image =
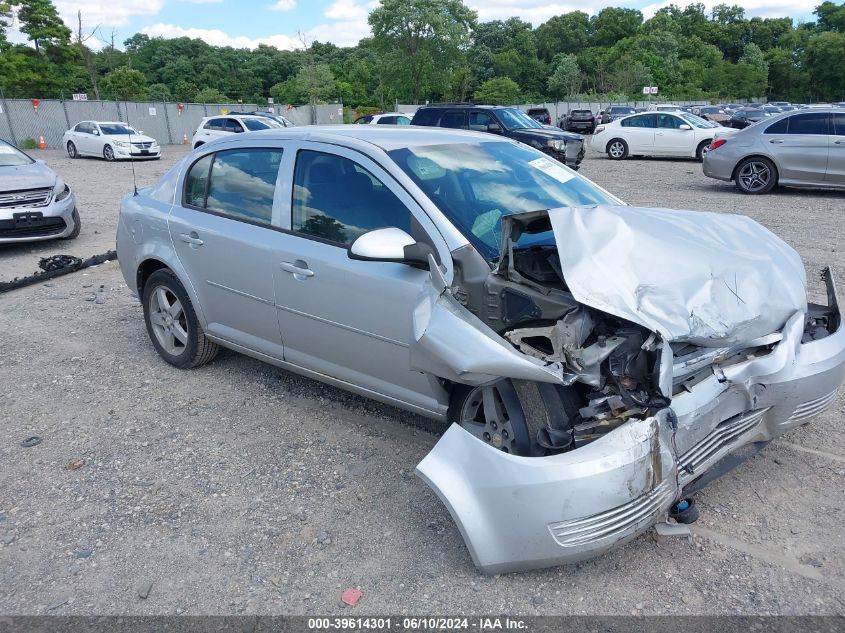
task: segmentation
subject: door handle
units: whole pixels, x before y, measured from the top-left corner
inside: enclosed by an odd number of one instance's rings
[[[769,142],[772,144],[781,144],[785,141],[782,139],[771,139]]]
[[[204,244],[203,240],[199,239],[197,232],[192,232],[189,234],[180,234],[179,237],[180,240],[188,244],[192,247],[198,247]]]
[[[835,143],[833,144],[841,145],[845,145],[845,140],[838,140],[833,142]]]
[[[283,270],[292,274],[296,277],[308,278],[313,277],[315,273],[309,269],[307,263],[301,260],[297,260],[295,263],[285,262],[280,262],[280,268]]]

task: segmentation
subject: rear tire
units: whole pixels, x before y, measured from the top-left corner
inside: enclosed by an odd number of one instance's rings
[[[219,346],[207,338],[201,326],[185,289],[174,273],[168,269],[161,269],[152,273],[145,283],[142,295],[145,322],[149,336],[160,356],[171,365],[182,369],[195,368],[210,362],[218,354]]]
[[[750,157],[743,160],[737,165],[735,173],[735,184],[740,191],[746,194],[756,195],[768,193],[777,185],[778,175],[776,167],[769,159],[762,157]]]
[[[608,142],[606,149],[608,157],[613,160],[623,160],[628,156],[629,150],[626,142],[621,139],[617,138]]]
[[[79,154],[75,145],[72,141],[68,141],[66,149],[69,157],[73,159],[79,158]]]
[[[696,150],[696,157],[698,161],[703,161],[703,156],[707,153],[709,146],[713,139],[701,142],[698,146]]]

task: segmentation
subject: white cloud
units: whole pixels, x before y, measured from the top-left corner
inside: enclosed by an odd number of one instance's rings
[[[276,11],[288,11],[293,10],[296,6],[296,0],[277,0],[274,4],[267,7],[271,10]]]
[[[365,17],[363,20],[345,21],[340,21],[332,23],[318,25],[306,31],[306,36],[309,43],[313,41],[328,42],[334,43],[338,46],[354,46],[362,39],[371,35],[370,27]]]
[[[156,16],[162,9],[166,0],[55,0],[54,4],[65,23],[75,30],[77,18],[77,11],[81,11],[84,25],[91,29],[97,26],[108,27],[122,27],[128,25],[131,17],[138,16]]]
[[[221,3],[224,1],[222,0],[183,0],[181,1],[186,2],[194,4],[212,4]]]
[[[472,1],[468,3],[471,8],[477,11],[480,21],[505,20],[511,17],[518,17],[536,27],[554,16],[575,11],[582,11],[590,15],[607,6],[607,2],[595,2],[595,8],[590,7],[588,3],[580,4],[565,4],[557,2],[549,2],[545,0],[485,0],[483,4]]]
[[[237,48],[255,49],[259,44],[264,44],[274,46],[280,49],[292,50],[301,47],[301,41],[295,36],[290,36],[281,34],[255,38],[244,36],[233,36],[221,30],[216,29],[185,28],[172,24],[159,23],[143,28],[141,32],[153,37],[160,36],[166,38],[188,37],[195,39],[201,39],[209,44],[216,46],[229,46]]]
[[[324,15],[331,20],[346,21],[355,21],[366,20],[367,14],[367,9],[354,0],[337,0],[329,6]]]
[[[746,17],[761,17],[765,18],[784,17],[790,17],[797,22],[803,17],[810,15],[818,3],[818,0],[744,0],[741,6],[745,11]],[[652,17],[658,10],[673,4],[685,5],[674,0],[666,0],[662,2],[649,4],[640,8],[646,20]],[[720,0],[698,0],[704,4],[708,17],[714,6],[725,3]]]

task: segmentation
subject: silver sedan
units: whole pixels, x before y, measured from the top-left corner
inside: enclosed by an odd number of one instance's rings
[[[845,374],[845,335],[832,274],[826,272],[827,306],[807,303],[805,273],[798,254],[766,229],[741,216],[631,207],[540,151],[491,134],[395,126],[302,127],[241,134],[208,143],[190,153],[154,186],[122,200],[117,236],[118,259],[127,284],[139,294],[151,342],[164,360],[182,369],[210,362],[221,345],[275,365],[452,424],[416,469],[452,514],[479,570],[492,573],[556,565],[596,556],[668,517],[685,523],[695,520],[694,492],[773,439],[833,404]]]
[[[703,162],[704,175],[726,181],[734,181],[738,189],[744,193],[755,194],[769,193],[776,186],[791,186],[845,189],[845,112],[835,107],[786,112],[761,121],[729,137],[716,138],[711,144]]]

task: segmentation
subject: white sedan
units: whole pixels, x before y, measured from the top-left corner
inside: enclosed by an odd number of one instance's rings
[[[680,111],[658,111],[636,114],[597,126],[592,137],[591,148],[608,155],[611,159],[621,160],[629,156],[647,155],[652,156],[672,156],[702,159],[717,132],[724,137],[726,128],[691,114]]]
[[[412,116],[401,112],[389,112],[387,113],[373,114],[360,117],[353,122],[356,124],[371,124],[394,125],[410,125]]]
[[[135,130],[124,122],[106,122],[84,121],[79,123],[63,134],[62,144],[71,158],[77,158],[81,156],[94,156],[101,157],[108,161],[112,161],[120,159],[147,158],[160,159],[161,150],[158,143],[155,139]]]

